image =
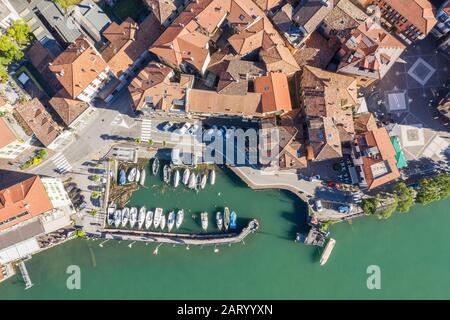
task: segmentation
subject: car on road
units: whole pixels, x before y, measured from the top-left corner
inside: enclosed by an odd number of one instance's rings
[[[165,132],[169,131],[170,128],[174,125],[173,122],[169,121],[168,121],[166,122],[165,122],[161,129],[163,131],[167,131]]]
[[[86,208],[87,207],[87,203],[84,201],[82,202],[77,206],[78,210],[81,210]]]
[[[317,212],[321,212],[323,211],[323,207],[321,201],[322,200],[316,200],[315,203],[316,210]]]
[[[189,130],[192,125],[191,123],[187,122],[183,124],[180,128],[175,131],[175,133],[180,134],[180,135],[184,134]]]
[[[313,176],[312,176],[308,179],[312,182],[317,182],[321,180],[321,179],[320,175],[315,175]]]

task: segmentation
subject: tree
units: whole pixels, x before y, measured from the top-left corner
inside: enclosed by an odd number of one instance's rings
[[[29,44],[33,37],[32,32],[28,25],[23,19],[18,19],[20,20],[15,20],[7,30],[6,34],[12,38],[20,47],[24,47]]]
[[[7,82],[9,76],[6,66],[0,63],[0,82],[4,84],[5,83]]]
[[[141,139],[139,138],[135,138],[135,143],[140,144],[141,143]]]
[[[404,182],[400,182],[395,186],[394,191],[395,195],[397,196],[398,202],[398,211],[404,213],[408,212],[413,205],[414,203],[414,190],[406,185]]]
[[[450,173],[445,173],[432,178],[425,178],[420,181],[419,185],[419,189],[417,195],[417,202],[425,205],[431,203],[435,201],[442,200],[446,198],[450,195]]]
[[[100,195],[98,192],[94,191],[91,195],[92,199],[97,199],[101,196]]]
[[[367,198],[363,199],[362,204],[362,208],[365,214],[370,215],[371,215],[375,214],[378,207],[380,203],[379,199],[375,197],[376,198]]]
[[[3,59],[2,58],[1,64],[6,65],[10,64],[11,62],[16,61],[22,59],[24,55],[23,53],[18,47],[11,39],[9,36],[5,35],[1,36],[0,37],[0,54]]]
[[[394,194],[393,201],[393,203],[388,206],[383,208],[378,211],[378,215],[380,219],[387,219],[392,216],[393,213],[397,210],[398,206],[398,199],[397,195]]]

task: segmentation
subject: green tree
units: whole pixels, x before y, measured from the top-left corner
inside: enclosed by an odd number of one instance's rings
[[[93,177],[92,175],[92,179],[95,183],[96,182],[100,180],[100,176],[98,175],[94,175]]]
[[[24,47],[29,44],[33,37],[32,32],[27,23],[22,19],[17,19],[19,20],[15,20],[7,30],[7,35],[11,37],[20,47]]]
[[[378,207],[380,203],[379,199],[376,197],[372,198],[367,198],[363,199],[362,204],[362,208],[365,214],[370,215],[371,215],[375,214]]]
[[[7,82],[9,75],[7,69],[7,67],[0,62],[0,82],[4,84],[5,83]]]
[[[394,191],[394,192],[397,197],[398,201],[398,211],[404,213],[408,212],[413,205],[414,203],[414,190],[406,185],[404,182],[400,182],[395,186]]]
[[[381,209],[377,212],[379,218],[382,219],[387,219],[392,216],[393,213],[397,210],[398,206],[398,199],[397,195],[394,194],[393,199],[393,203],[388,206]]]
[[[140,144],[141,143],[141,139],[139,138],[135,138],[135,143]]]
[[[0,36],[0,56],[3,58],[0,63],[4,65],[7,65],[14,61],[16,61],[22,59],[24,55],[23,53],[18,47],[14,41],[12,41],[10,37],[6,35],[2,35],[4,36]]]
[[[433,202],[447,198],[450,194],[450,173],[445,173],[432,178],[425,178],[421,180],[419,184],[419,188],[416,199],[420,203],[425,205]]]
[[[100,195],[98,192],[94,191],[91,195],[92,199],[97,199],[101,196]]]
[[[36,156],[42,159],[43,158],[47,155],[47,151],[44,149],[39,149],[41,150],[37,151]]]

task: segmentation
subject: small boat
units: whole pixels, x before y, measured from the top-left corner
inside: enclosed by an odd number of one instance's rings
[[[138,211],[136,207],[132,207],[130,210],[130,227],[133,229],[137,221],[138,215]]]
[[[153,211],[147,211],[145,219],[145,229],[147,229],[147,230],[151,227],[153,220]]]
[[[219,210],[216,214],[216,218],[217,228],[220,230],[222,230],[223,226],[223,219],[222,214]]]
[[[201,189],[204,189],[206,185],[207,181],[207,174],[203,174],[202,176],[200,185]]]
[[[195,173],[193,171],[190,176],[189,181],[188,187],[191,189],[194,189],[195,187],[197,178]]]
[[[136,173],[135,182],[139,183],[141,174],[139,169],[137,169]]]
[[[229,227],[231,230],[235,230],[237,226],[237,214],[233,211],[232,210],[230,217],[230,222]]]
[[[183,173],[182,183],[186,186],[187,186],[189,182],[190,172],[189,168],[186,168]]]
[[[163,231],[166,225],[166,218],[164,214],[161,215],[161,219],[160,226],[162,231]]]
[[[112,203],[108,206],[107,211],[107,223],[108,225],[112,225],[114,222],[114,216],[116,209],[116,205],[113,203]]]
[[[230,222],[230,212],[228,207],[225,207],[224,210],[224,218],[223,216],[224,222],[224,227],[226,231],[228,230]]]
[[[145,184],[146,175],[146,171],[144,167],[141,171],[141,175],[140,180],[139,182],[141,186],[144,186]]]
[[[141,229],[145,221],[147,211],[145,206],[144,206],[140,208],[138,218],[138,229]]]
[[[336,240],[332,238],[331,237],[325,248],[321,256],[320,260],[320,264],[321,266],[325,265],[329,258],[333,250],[336,243]]]
[[[208,213],[206,212],[202,212],[201,215],[201,221],[202,229],[206,231],[208,226]]]
[[[209,176],[210,184],[213,185],[215,184],[216,176],[215,170],[214,169],[210,171]]]
[[[172,229],[175,223],[175,215],[174,211],[171,211],[168,216],[167,223],[169,233]]]
[[[137,169],[135,168],[133,168],[129,170],[128,176],[127,179],[128,177],[128,182],[134,182],[135,180],[136,175],[137,171]]]
[[[173,181],[175,189],[176,188],[177,188],[179,184],[180,180],[180,174],[179,170],[175,170]]]
[[[130,209],[126,207],[122,210],[122,227],[125,227],[128,222],[130,215]]]
[[[114,214],[114,225],[117,229],[120,226],[122,218],[122,211],[120,210],[116,210]]]
[[[157,175],[159,170],[159,160],[156,158],[154,158],[152,165],[152,173],[153,175]]]
[[[195,188],[198,189],[201,187],[202,179],[202,175],[200,172],[197,176],[197,179]]]
[[[165,183],[170,183],[171,174],[169,165],[164,165],[163,170],[163,179]]]
[[[119,178],[118,182],[120,186],[121,186],[125,185],[126,181],[126,174],[124,170],[123,169],[119,171]]]
[[[184,210],[182,209],[178,211],[176,217],[176,228],[178,229],[181,225],[183,221],[184,217]]]
[[[154,214],[154,227],[157,228],[159,227],[161,221],[161,217],[163,212],[163,209],[161,208],[156,208]]]

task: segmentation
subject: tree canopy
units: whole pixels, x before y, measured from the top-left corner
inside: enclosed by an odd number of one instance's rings
[[[394,193],[396,194],[398,201],[398,208],[399,212],[405,213],[408,212],[413,205],[414,203],[414,190],[406,185],[404,182],[401,182],[396,185],[394,189]]]
[[[446,198],[450,195],[450,173],[444,173],[432,178],[425,178],[421,180],[419,184],[419,188],[417,196],[417,202],[423,204],[427,204],[431,203],[435,201],[442,200]]]

